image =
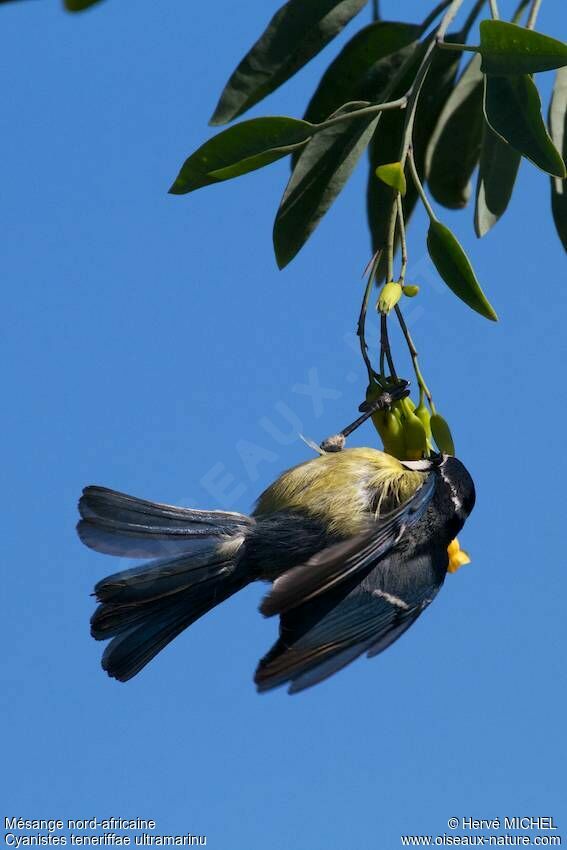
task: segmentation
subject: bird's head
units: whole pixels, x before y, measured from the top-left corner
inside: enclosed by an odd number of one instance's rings
[[[402,461],[403,465],[409,469],[417,471],[428,471],[438,476],[438,483],[436,493],[438,505],[446,516],[454,516],[455,529],[454,534],[458,532],[474,508],[476,496],[474,483],[468,471],[462,462],[455,457],[445,454],[437,454],[427,459],[415,461]]]

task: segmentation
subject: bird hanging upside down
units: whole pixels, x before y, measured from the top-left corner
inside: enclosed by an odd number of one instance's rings
[[[473,508],[475,499],[474,483],[462,462],[446,454],[422,461],[400,461],[383,452],[364,447],[324,453],[283,473],[260,497],[252,516],[229,512],[193,510],[145,501],[97,486],[86,487],[80,500],[78,532],[84,544],[103,553],[152,560],[146,565],[109,576],[96,584],[95,593],[100,604],[91,619],[92,635],[99,640],[111,639],[102,657],[102,666],[110,676],[125,682],[134,676],[174,637],[214,607],[256,579],[274,582],[259,608],[265,616],[280,615],[280,638],[259,664],[254,678],[260,692],[290,682],[289,693],[300,691],[327,678],[365,652],[374,657],[405,633],[437,594],[449,569],[467,559],[453,541]]]

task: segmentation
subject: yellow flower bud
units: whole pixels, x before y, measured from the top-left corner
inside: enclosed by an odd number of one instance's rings
[[[416,285],[404,285],[402,288],[404,295],[411,298],[416,296],[419,293],[420,287]]]
[[[410,460],[417,460],[422,458],[427,450],[427,436],[425,428],[423,424],[416,414],[406,409],[403,425],[406,454],[405,459]]]
[[[430,423],[433,438],[439,451],[451,455],[455,456],[455,449],[453,440],[449,426],[445,419],[436,413],[431,416]]]
[[[430,423],[431,415],[429,411],[425,404],[421,404],[415,409],[415,413],[422,423],[425,429],[428,440],[432,439],[431,438],[431,427]]]
[[[402,287],[398,282],[390,281],[384,285],[380,293],[377,306],[378,311],[382,314],[387,315],[393,309],[400,299],[402,294]]]
[[[387,185],[396,190],[403,196],[406,194],[406,180],[403,167],[401,162],[385,163],[375,168],[375,175]]]

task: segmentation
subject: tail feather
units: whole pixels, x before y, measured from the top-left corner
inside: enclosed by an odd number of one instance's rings
[[[85,487],[79,503],[79,510],[82,518],[77,528],[81,540],[89,547],[107,554],[145,558],[161,555],[173,555],[194,548],[199,541],[232,534],[251,525],[255,520],[242,514],[223,511],[205,511],[183,508],[144,500],[98,486]]]
[[[218,550],[218,546],[214,544],[203,551],[193,554],[186,554],[173,559],[157,560],[143,566],[130,569],[107,576],[95,585],[95,594],[98,600],[104,603],[127,604],[145,602],[180,592],[190,587],[221,578],[229,573],[234,567],[232,560]]]
[[[142,606],[125,606],[123,611],[116,610],[118,606],[107,612],[110,625],[102,624],[101,629],[108,629],[104,637],[109,637],[111,632],[116,635],[106,648],[102,658],[102,668],[112,677],[124,682],[136,675],[145,666],[169,643],[181,632],[222,601],[244,586],[245,582],[231,578],[209,587],[207,592],[193,593],[190,588],[172,599],[161,600]],[[99,608],[92,620],[100,623],[104,618],[104,612]],[[93,621],[93,634],[98,627]]]
[[[102,666],[110,676],[122,681],[132,678],[164,647],[182,631],[218,604],[248,583],[246,572],[237,555],[243,539],[236,535],[227,547],[226,542],[210,541],[206,550],[172,559],[162,560],[111,575],[96,584],[95,593],[100,603],[91,620],[91,633],[97,640],[113,638],[103,653]]]

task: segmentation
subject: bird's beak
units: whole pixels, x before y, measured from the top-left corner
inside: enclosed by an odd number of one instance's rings
[[[429,458],[412,461],[410,460],[400,460],[401,464],[406,468],[412,470],[426,472],[438,467],[442,465],[445,459],[443,454],[432,453]]]
[[[409,460],[401,460],[400,463],[407,469],[415,471],[429,471],[433,468],[433,464],[430,459],[422,459],[413,461]]]

